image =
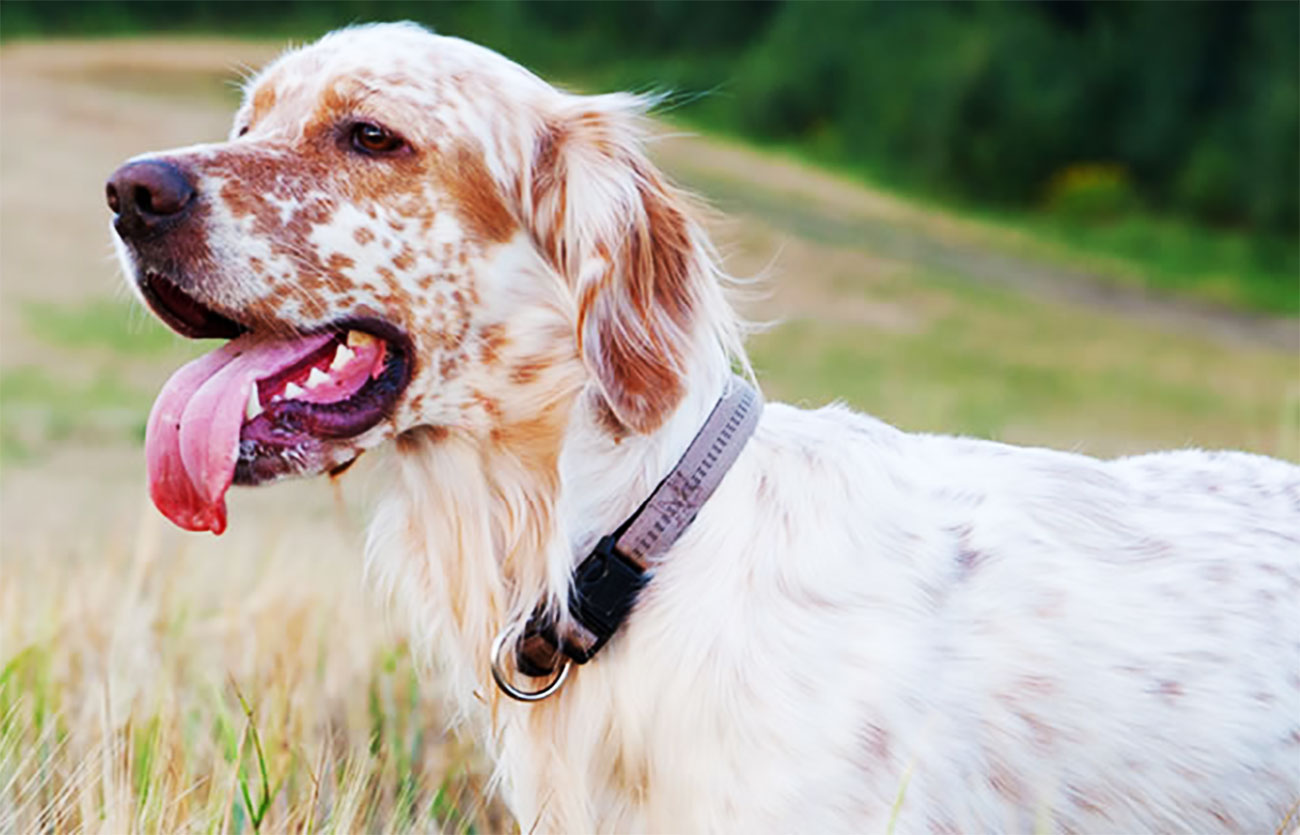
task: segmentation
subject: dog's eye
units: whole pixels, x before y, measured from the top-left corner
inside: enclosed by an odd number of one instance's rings
[[[400,149],[406,144],[401,138],[385,128],[371,123],[358,123],[351,129],[351,142],[356,149],[366,154],[388,154]]]

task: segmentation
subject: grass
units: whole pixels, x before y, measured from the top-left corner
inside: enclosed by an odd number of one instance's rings
[[[123,300],[102,298],[93,299],[74,305],[58,304],[42,301],[29,301],[22,305],[24,324],[33,337],[48,346],[75,350],[104,351],[112,352],[117,357],[156,357],[177,352],[183,341],[135,303]]]
[[[177,363],[195,352],[195,344],[182,341],[132,302],[104,298],[85,301],[74,305],[32,301],[21,305],[23,324],[32,342],[40,346],[40,360],[0,368],[0,463],[37,459],[59,443],[71,441],[87,443],[142,442],[145,422],[154,391],[150,385],[131,379],[161,360]]]
[[[1038,250],[1066,261],[1091,262],[1099,278],[1121,285],[1257,312],[1291,316],[1300,315],[1300,243],[1274,236],[1258,237],[1233,229],[1213,229],[1171,217],[1141,212],[1129,213],[1109,222],[1071,223],[1047,213],[987,214],[993,221],[1028,232],[1038,243]]]
[[[176,554],[164,555],[150,545],[158,536],[146,526],[139,541],[117,540],[88,553],[34,555],[7,568],[0,634],[5,651],[0,686],[0,831],[200,831],[209,832],[500,831],[503,822],[485,797],[482,768],[468,747],[448,736],[404,645],[387,634],[356,599],[356,570],[302,588],[303,561],[282,548],[225,553],[226,567],[252,582],[239,594]]]
[[[1084,221],[1043,210],[996,209],[915,187],[859,162],[846,160],[841,152],[823,151],[814,143],[757,142],[724,129],[719,133],[794,160],[807,161],[862,184],[902,198],[925,211],[985,226],[982,244],[988,249],[1029,256],[1088,274],[1094,281],[1253,312],[1286,316],[1300,315],[1300,237],[1261,236],[1237,229],[1211,227],[1166,214],[1134,208],[1106,221]],[[682,127],[716,131],[720,127],[709,120],[694,121],[687,112],[674,111],[671,119]]]
[[[75,381],[53,375],[43,366],[26,365],[0,370],[0,463],[38,458],[54,444],[73,440],[91,443],[141,442],[151,395],[126,383],[114,372],[110,371],[87,380]]]

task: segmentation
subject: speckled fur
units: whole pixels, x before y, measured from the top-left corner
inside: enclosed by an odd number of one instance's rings
[[[663,560],[631,619],[605,652],[548,701],[531,707],[502,699],[488,677],[487,644],[502,627],[517,629],[540,600],[562,611],[573,563],[630,512],[680,456],[742,354],[715,260],[687,201],[645,159],[636,98],[563,94],[493,52],[405,24],[347,29],[281,58],[251,82],[229,142],[161,154],[198,175],[201,202],[193,230],[173,244],[189,292],[262,329],[312,328],[347,315],[377,315],[405,329],[416,346],[415,378],[390,419],[305,469],[317,472],[395,437],[391,486],[371,525],[367,553],[376,580],[409,610],[418,653],[434,663],[451,705],[497,761],[499,786],[524,831],[852,831],[1273,832],[1300,798],[1300,469],[1248,454],[1181,451],[1104,462],[1073,454],[903,432],[837,406],[810,412],[770,403],[755,437],[694,524]],[[354,118],[380,121],[411,141],[411,155],[365,160],[339,144],[339,126]]]

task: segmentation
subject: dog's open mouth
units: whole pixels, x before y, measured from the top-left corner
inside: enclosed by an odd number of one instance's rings
[[[149,302],[170,325],[178,317],[195,326],[178,331],[194,337],[238,335],[222,347],[185,365],[168,380],[153,407],[145,434],[151,498],[162,513],[184,530],[223,532],[226,522],[225,494],[231,483],[258,484],[293,472],[318,471],[327,465],[325,445],[362,434],[387,417],[410,379],[408,339],[389,324],[372,319],[345,319],[313,332],[284,336],[285,330],[272,335],[249,330],[183,294],[164,279],[149,276],[145,282],[156,289]]]

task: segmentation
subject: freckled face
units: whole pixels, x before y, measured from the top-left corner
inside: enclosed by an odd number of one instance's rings
[[[480,292],[476,274],[495,246],[514,236],[517,224],[485,166],[481,150],[442,119],[429,117],[436,87],[408,79],[398,86],[356,68],[314,85],[300,81],[301,69],[291,61],[258,81],[236,119],[234,140],[189,162],[204,193],[216,195],[205,230],[220,267],[201,273],[220,276],[214,300],[256,321],[288,323],[303,331],[343,317],[375,317],[394,324],[415,343],[414,389],[449,381],[469,358],[465,343],[473,328]],[[242,297],[227,303],[223,296],[233,290]]]
[[[481,277],[500,250],[520,232],[516,216],[502,196],[501,182],[517,182],[520,174],[489,170],[487,150],[495,161],[517,158],[477,137],[500,137],[510,131],[482,128],[488,118],[503,111],[500,88],[533,78],[498,56],[502,67],[466,66],[465,44],[439,57],[431,34],[401,31],[381,39],[365,32],[332,37],[278,61],[251,85],[227,141],[141,157],[115,174],[109,185],[121,256],[141,293],[161,317],[188,336],[241,336],[225,361],[261,351],[271,372],[244,369],[222,396],[253,395],[238,435],[239,451],[230,479],[250,483],[337,467],[386,438],[415,425],[454,423],[464,403],[483,403],[482,393],[460,380],[491,354],[480,349],[488,335],[499,343],[503,326],[483,309]],[[305,411],[293,404],[311,380],[343,392],[354,382],[326,379],[357,332],[383,341],[372,376],[390,383],[382,398],[363,388],[375,421],[342,421],[337,414],[357,404],[313,401]],[[208,381],[196,370],[188,387],[164,391],[157,412],[170,391],[176,417],[158,417],[158,435],[181,433],[170,445],[159,440],[158,455],[202,445],[184,436],[182,412]],[[158,178],[182,178],[193,192],[183,210],[160,220],[147,213],[163,205]],[[176,495],[197,484],[198,492],[224,493],[207,469],[190,464],[197,451],[178,466]],[[210,507],[185,493],[185,512],[208,519]],[[303,340],[335,331],[335,342],[316,349]],[[214,429],[206,442],[225,447],[234,436]],[[167,172],[130,173],[132,164]],[[491,52],[469,54],[480,65]]]

